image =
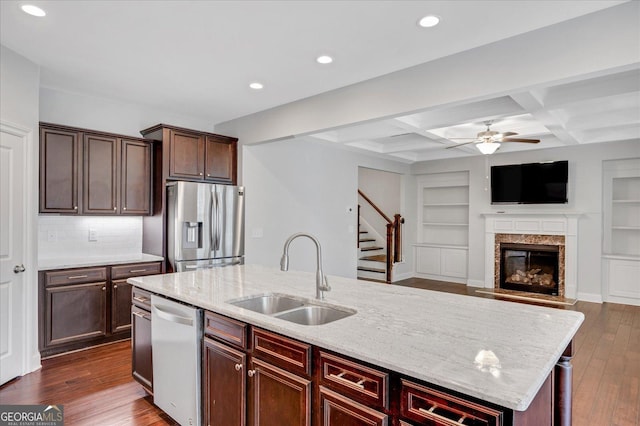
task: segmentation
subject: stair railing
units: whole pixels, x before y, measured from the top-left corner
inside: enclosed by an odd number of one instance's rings
[[[358,188],[358,193],[386,222],[386,281],[391,283],[391,274],[393,263],[402,261],[402,226],[404,223],[404,218],[402,218],[400,214],[395,214],[392,221],[370,198],[359,189]],[[359,220],[360,206],[358,206],[358,230],[359,228]]]

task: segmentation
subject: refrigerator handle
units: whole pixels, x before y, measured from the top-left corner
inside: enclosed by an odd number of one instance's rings
[[[219,250],[220,248],[220,236],[221,238],[220,231],[221,233],[220,218],[219,203],[218,194],[219,193],[215,192],[215,198],[216,202],[215,209],[215,241],[214,250]]]
[[[213,203],[214,205],[214,198],[213,193],[210,194],[209,211],[209,250],[215,249],[214,248],[214,228],[213,230],[215,223],[214,218],[214,214],[213,212],[214,208]]]

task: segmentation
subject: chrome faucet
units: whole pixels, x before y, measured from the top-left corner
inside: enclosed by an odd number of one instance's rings
[[[321,300],[324,299],[324,291],[330,291],[331,289],[328,283],[327,279],[322,270],[322,262],[321,245],[317,238],[307,233],[297,233],[290,236],[285,243],[280,265],[282,271],[288,271],[289,257],[288,253],[290,244],[295,238],[304,236],[312,240],[315,244],[317,251],[316,289],[316,298]]]

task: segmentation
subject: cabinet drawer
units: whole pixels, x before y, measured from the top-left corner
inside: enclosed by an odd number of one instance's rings
[[[71,269],[49,272],[44,272],[46,286],[53,286],[69,284],[77,284],[93,282],[101,282],[107,280],[107,272],[105,267],[99,267],[95,268]]]
[[[259,329],[252,328],[251,334],[252,334],[253,355],[268,361],[275,365],[293,373],[303,375],[309,376],[311,372],[311,345],[300,342]]]
[[[161,263],[157,262],[152,263],[143,263],[126,265],[116,266],[111,267],[111,279],[121,279],[139,276],[157,274],[161,274]]]
[[[389,399],[388,395],[389,377],[387,373],[367,367],[358,363],[324,352],[320,351],[320,383],[351,397],[367,405],[381,408],[388,409]]]
[[[386,426],[390,423],[387,415],[362,404],[360,404],[326,388],[319,386],[322,425],[326,426],[359,425]]]
[[[499,426],[503,424],[503,412],[456,397],[443,392],[413,383],[403,379],[401,387],[401,416],[411,420],[422,422],[429,421],[437,425],[476,425]]]
[[[205,334],[223,341],[243,349],[247,349],[247,324],[234,320],[211,312],[205,311]]]
[[[150,298],[151,294],[146,291],[136,287],[133,287],[132,292],[132,303],[136,306],[145,310],[150,311],[151,309],[150,302]]]

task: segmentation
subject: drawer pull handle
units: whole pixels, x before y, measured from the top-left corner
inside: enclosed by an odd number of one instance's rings
[[[67,279],[72,280],[70,279],[75,279],[88,278],[88,275],[78,275],[74,276],[68,276]]]
[[[141,297],[135,296],[134,295],[133,300],[143,303],[145,303],[149,302],[150,299],[145,297]]]
[[[242,364],[235,364],[235,369],[236,371],[240,371],[242,368]]]
[[[329,374],[329,378],[330,377],[340,382],[342,382],[348,385],[355,386],[363,390],[365,389],[364,384],[362,384],[366,381],[364,379],[357,381],[359,382],[354,382],[343,377],[345,373],[346,372],[342,372],[342,373],[335,375],[337,374]]]
[[[150,319],[147,314],[146,314],[139,312],[135,311],[131,313],[139,318],[146,319]]]
[[[418,411],[424,414],[428,418],[436,420],[440,420],[444,422],[444,424],[448,424],[463,425],[463,421],[466,419],[466,415],[464,415],[457,421],[433,412],[438,406],[434,404],[429,410],[422,408],[418,408]]]
[[[136,270],[131,270],[128,272],[133,273],[145,272],[148,270],[144,269],[138,269]]]

